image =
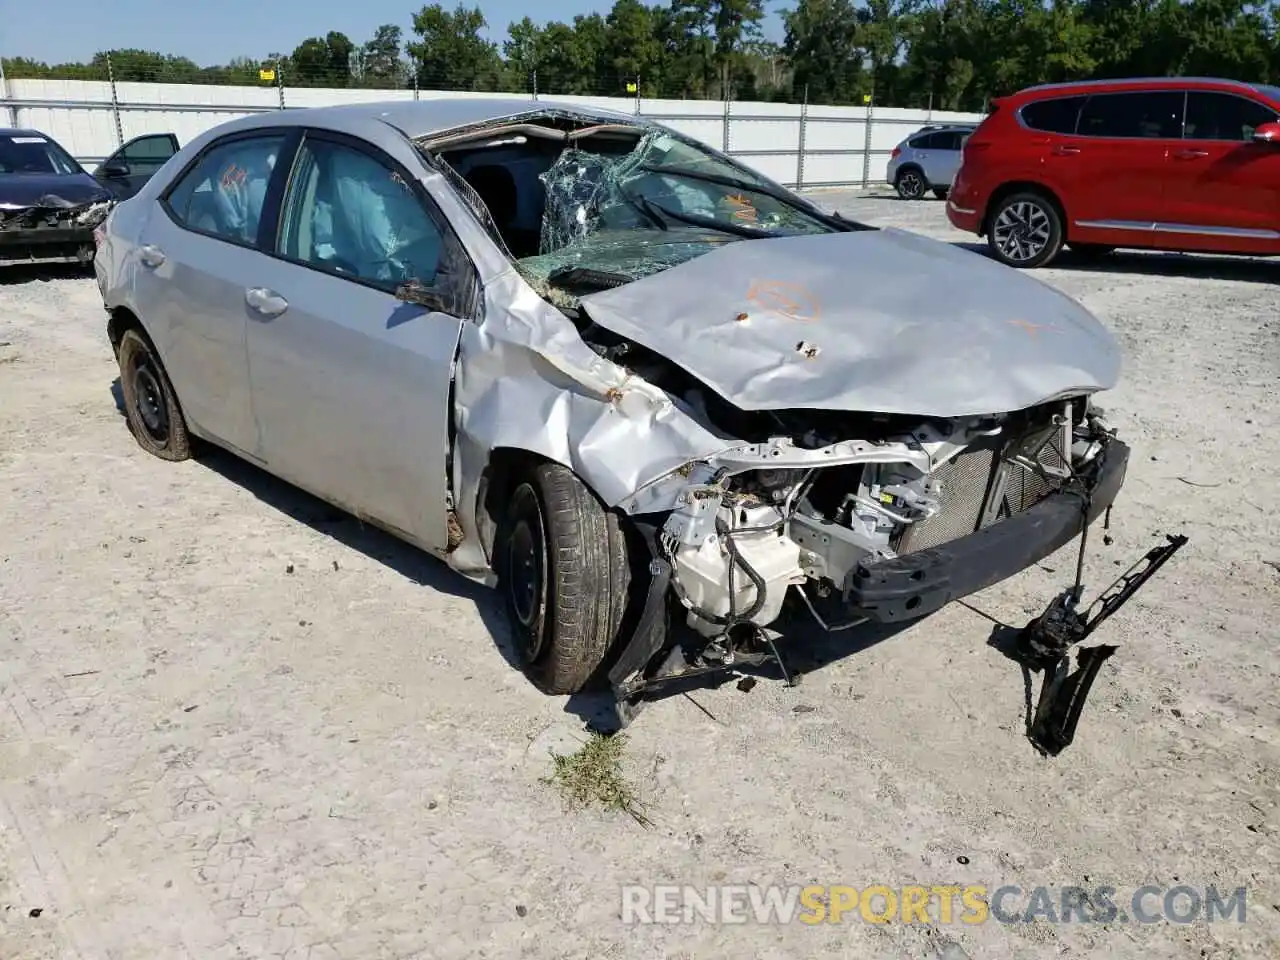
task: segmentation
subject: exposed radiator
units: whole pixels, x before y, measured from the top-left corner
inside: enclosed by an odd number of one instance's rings
[[[1054,481],[1005,460],[1020,453],[1028,456],[1038,449],[1037,461],[1051,470],[1060,468],[1065,464],[1060,454],[1060,428],[1041,427],[1001,447],[980,442],[970,447],[937,469],[934,474],[940,511],[929,520],[911,525],[902,535],[896,549],[899,554],[907,554],[939,545],[1026,510],[1054,491]],[[987,508],[992,494],[1000,497],[998,509]],[[1054,443],[1044,443],[1048,436],[1054,436]]]

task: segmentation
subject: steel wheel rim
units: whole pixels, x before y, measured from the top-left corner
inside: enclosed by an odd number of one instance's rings
[[[136,408],[144,430],[151,439],[158,444],[164,444],[169,439],[169,423],[168,408],[157,372],[149,357],[141,357],[135,364],[132,377]]]
[[[900,187],[904,194],[913,197],[922,191],[922,182],[919,176],[913,172],[909,171],[900,176]]]
[[[506,571],[508,603],[517,621],[527,634],[526,654],[530,662],[539,655],[542,644],[541,631],[536,628],[542,606],[545,578],[545,538],[540,505],[529,486],[524,486],[516,493],[516,505],[528,500],[531,511],[515,521],[507,544]]]
[[[1041,254],[1049,245],[1052,233],[1052,224],[1048,211],[1040,204],[1030,201],[1020,201],[1002,208],[992,228],[992,236],[996,247],[1003,256],[1015,262],[1026,262]]]

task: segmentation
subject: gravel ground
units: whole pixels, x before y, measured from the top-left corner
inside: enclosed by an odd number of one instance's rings
[[[1280,375],[1280,264],[1123,254],[1088,268],[1064,262],[1039,275],[1089,306],[1117,335],[1127,357],[1123,383],[1103,405],[1136,454],[1112,524],[1113,545],[1095,542],[1086,581],[1096,591],[1167,532],[1186,531],[1192,542],[1101,633],[1121,649],[1103,670],[1074,746],[1055,760],[1040,759],[1023,737],[1025,687],[1020,669],[988,644],[993,620],[1021,626],[1072,574],[1071,550],[878,644],[853,636],[795,689],[767,679],[745,694],[731,684],[652,705],[629,732],[625,761],[652,827],[615,812],[567,810],[548,783],[549,753],[581,737],[576,705],[537,694],[507,662],[494,601],[433,561],[224,455],[175,466],[145,456],[129,437],[113,397],[114,369],[93,281],[64,271],[10,272],[0,282],[0,958],[177,958],[730,957],[1276,957],[1280,948],[1280,712],[1273,647],[1280,600],[1280,528],[1275,397]],[[1120,905],[1141,885],[1248,888],[1246,923],[1047,923],[866,923],[852,912],[841,923],[624,925],[619,887],[634,884],[926,884],[1115,887]],[[966,244],[946,223],[942,203],[822,194],[845,214]]]

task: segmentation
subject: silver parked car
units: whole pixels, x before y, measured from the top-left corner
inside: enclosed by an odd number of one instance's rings
[[[1067,542],[1114,501],[1129,453],[1100,420],[1089,398],[1116,383],[1120,362],[1113,337],[1080,305],[1031,277],[915,233],[868,227],[831,214],[701,143],[635,116],[518,100],[443,99],[268,113],[231,121],[193,140],[111,215],[95,262],[130,428],[144,449],[166,460],[187,459],[203,440],[220,446],[438,556],[464,576],[500,587],[521,657],[531,681],[552,694],[610,684],[626,708],[667,677],[775,657],[785,603],[827,629],[910,620],[1018,572]]]
[[[961,161],[961,149],[965,140],[976,128],[971,124],[925,126],[899,143],[892,151],[886,170],[886,182],[895,187],[900,197],[906,200],[919,200],[930,189],[938,199],[945,200]]]

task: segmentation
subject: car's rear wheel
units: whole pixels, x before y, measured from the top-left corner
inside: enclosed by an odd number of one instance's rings
[[[1057,256],[1063,246],[1063,230],[1061,218],[1054,204],[1046,197],[1037,193],[1019,192],[1002,199],[992,212],[988,232],[988,245],[995,258],[1008,265],[1020,268],[1035,268],[1047,264]]]
[[[913,201],[921,199],[926,191],[927,184],[922,171],[915,167],[905,167],[898,171],[895,181],[895,187],[900,199]]]
[[[157,457],[171,461],[185,460],[191,456],[191,439],[173,387],[163,366],[149,341],[137,329],[127,329],[121,337],[118,353],[121,386],[126,418],[131,431],[142,448]]]
[[[631,576],[627,541],[618,514],[607,509],[570,470],[558,464],[544,462],[528,469],[516,480],[498,533],[495,563],[519,662],[532,683],[547,694],[570,694],[596,684],[621,631],[630,596]]]

